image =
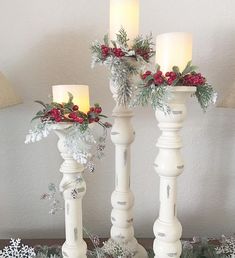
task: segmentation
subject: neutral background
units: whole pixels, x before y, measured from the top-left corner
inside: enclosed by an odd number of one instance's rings
[[[30,120],[38,106],[32,102],[36,99],[47,100],[52,84],[70,84],[77,83],[90,85],[91,100],[101,103],[106,114],[110,115],[114,104],[109,91],[107,72],[101,67],[91,70],[89,44],[95,39],[101,39],[108,29],[109,0],[0,0],[0,70],[5,73],[24,100],[24,104],[0,111],[0,238],[16,237],[27,238],[51,238],[64,236],[64,223],[63,212],[53,216],[48,215],[49,208],[48,203],[40,201],[41,194],[47,190],[47,185],[51,182],[59,183],[61,176],[58,171],[61,161],[56,145],[57,138],[53,135],[38,144],[24,145],[24,139],[28,129]],[[183,236],[204,235],[217,236],[223,234],[235,233],[235,110],[213,108],[204,115],[194,99],[188,103],[189,114],[182,133],[185,145],[183,152],[186,168],[184,173],[179,179],[178,204],[178,215],[184,229]],[[235,0],[141,0],[141,34],[153,32],[154,37],[162,32],[181,31],[192,32],[194,37],[193,60],[201,69],[220,94],[220,99],[235,81]],[[136,196],[135,209],[135,229],[137,237],[153,237],[152,226],[157,216],[159,208],[158,196],[159,180],[152,165],[157,153],[155,143],[160,133],[151,108],[135,109],[133,123],[137,133],[132,150],[132,188]],[[110,196],[114,186],[114,147],[108,140],[105,160],[97,163],[97,171],[94,175],[86,174],[88,190],[84,202],[84,225],[91,231],[103,236],[109,236],[111,207]]]

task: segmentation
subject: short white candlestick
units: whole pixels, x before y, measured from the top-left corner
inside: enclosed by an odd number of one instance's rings
[[[130,188],[130,174],[131,170],[130,153],[130,147],[135,137],[135,133],[131,121],[133,114],[132,110],[125,106],[121,106],[117,104],[113,111],[113,116],[115,120],[112,128],[111,135],[111,139],[115,146],[115,191],[113,192],[111,200],[113,209],[111,215],[112,228],[111,229],[111,238],[134,253],[134,258],[147,258],[148,256],[146,250],[139,244],[134,236],[133,220],[133,216],[134,196]],[[114,98],[116,101],[116,95],[115,88],[110,86]]]
[[[158,109],[156,112],[156,117],[159,123],[158,125],[162,133],[157,143],[157,147],[159,148],[159,153],[154,163],[155,170],[160,175],[160,211],[159,216],[154,225],[154,232],[155,236],[154,247],[155,258],[168,258],[170,257],[179,258],[182,251],[182,246],[180,240],[182,233],[182,227],[176,216],[177,214],[176,201],[177,191],[176,180],[179,175],[183,172],[184,166],[183,160],[181,156],[180,150],[182,146],[181,138],[179,132],[183,125],[186,114],[186,108],[185,103],[188,97],[196,91],[195,87],[188,87],[180,86],[178,87],[172,87],[171,91],[172,97],[170,102],[171,114],[166,114]]]
[[[55,128],[55,132],[59,138],[58,144],[58,148],[64,161],[60,168],[60,172],[63,173],[63,178],[60,184],[60,190],[63,195],[65,202],[65,218],[66,240],[62,247],[62,253],[64,258],[87,258],[87,246],[83,238],[82,208],[82,200],[86,192],[86,184],[83,178],[84,167],[75,160],[73,159],[72,155],[68,153],[64,145],[64,142],[66,134],[66,128],[71,125],[65,123],[64,124],[56,125]]]

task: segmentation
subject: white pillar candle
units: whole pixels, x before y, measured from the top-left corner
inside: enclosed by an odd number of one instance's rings
[[[89,86],[85,85],[54,85],[56,86],[52,86],[53,97],[53,101],[59,103],[64,103],[68,102],[69,98],[68,92],[72,94],[73,96],[73,102],[74,104],[79,106],[79,110],[86,113],[87,112],[88,112],[90,107],[89,94]]]
[[[124,28],[128,35],[129,40],[130,38],[130,44],[133,40],[133,39],[137,37],[139,33],[139,0],[110,0],[110,39],[114,40],[116,39],[116,35],[122,27]]]
[[[172,33],[167,33],[157,36],[156,41],[156,63],[160,65],[161,66],[161,70],[165,73],[169,71],[171,71],[173,66],[178,66],[181,72],[186,66],[188,62],[192,60],[192,34],[188,33],[179,32],[176,32]]]

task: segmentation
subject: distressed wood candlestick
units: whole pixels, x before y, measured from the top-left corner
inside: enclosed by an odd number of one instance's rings
[[[87,246],[83,238],[82,208],[82,200],[86,192],[86,184],[83,178],[84,167],[75,160],[73,159],[72,155],[68,153],[64,145],[64,142],[66,134],[66,128],[71,125],[67,124],[55,125],[55,132],[59,138],[58,144],[58,148],[64,161],[59,171],[63,174],[63,178],[60,184],[60,190],[63,195],[65,202],[65,219],[66,241],[62,247],[62,253],[64,258],[87,258]]]
[[[190,87],[178,86],[176,87],[172,87],[171,91],[172,97],[170,103],[171,113],[166,115],[161,110],[156,110],[156,117],[159,123],[158,125],[162,133],[157,143],[157,147],[159,148],[159,153],[154,163],[155,170],[160,175],[160,208],[159,217],[154,225],[154,232],[155,236],[154,247],[155,258],[168,258],[170,257],[179,258],[182,251],[182,246],[180,240],[182,233],[182,227],[176,216],[177,211],[176,200],[177,191],[176,180],[179,175],[183,172],[184,166],[180,151],[182,144],[179,132],[183,125],[186,114],[186,108],[185,103],[188,97],[196,91],[195,87]]]
[[[112,228],[111,229],[111,238],[115,241],[120,243],[134,253],[136,258],[147,258],[148,256],[146,250],[139,244],[134,236],[133,220],[133,216],[134,196],[130,188],[130,174],[131,170],[130,153],[130,147],[135,137],[135,133],[131,121],[133,114],[132,110],[127,107],[116,104],[116,105],[113,111],[113,116],[115,120],[112,128],[111,135],[111,139],[115,146],[115,189],[112,195],[111,200],[113,209],[111,215]],[[114,87],[110,84],[111,91],[112,91],[114,100],[116,101],[117,95]]]

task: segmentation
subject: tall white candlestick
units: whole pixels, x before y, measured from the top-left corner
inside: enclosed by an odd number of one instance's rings
[[[156,63],[160,65],[161,66],[161,70],[165,73],[169,71],[171,71],[173,66],[178,66],[181,72],[186,66],[188,62],[192,60],[192,35],[189,33],[177,32],[173,32],[175,33],[167,33],[157,36],[156,41]]]
[[[127,33],[131,43],[136,36],[137,38],[139,31],[139,0],[110,0],[110,39],[116,40],[116,33],[118,33],[122,26],[124,28]]]
[[[111,239],[116,241],[133,252],[135,258],[147,258],[147,251],[139,244],[134,236],[133,219],[134,196],[130,188],[131,160],[131,152],[130,148],[133,141],[135,133],[131,123],[131,119],[133,115],[132,110],[126,106],[117,104],[117,88],[111,83],[110,87],[115,101],[116,101],[116,105],[113,111],[113,116],[115,120],[111,134],[111,138],[115,146],[116,153],[115,158],[115,178],[116,180],[115,189],[112,195],[112,203],[113,209],[111,215],[112,226],[111,231]],[[110,38],[116,40],[116,35],[122,27],[126,31],[129,39],[129,46],[131,45],[134,39],[138,36],[139,28],[139,0],[110,0]]]
[[[132,110],[125,106],[120,106],[117,102],[113,112],[114,122],[111,133],[111,139],[115,146],[115,189],[111,198],[113,209],[111,215],[112,228],[111,229],[111,239],[119,243],[133,252],[135,258],[147,258],[148,256],[146,251],[137,241],[134,235],[133,220],[134,220],[133,216],[134,196],[130,188],[131,174],[131,144],[134,142],[135,134],[131,121],[133,114]],[[117,98],[117,88],[111,84],[110,87],[115,101]]]

